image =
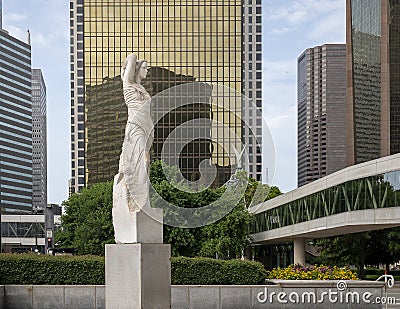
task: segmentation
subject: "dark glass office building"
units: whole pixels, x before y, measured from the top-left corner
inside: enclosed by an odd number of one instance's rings
[[[204,82],[225,85],[253,99],[254,107],[245,100],[236,101],[226,100],[231,105],[222,110],[214,105],[198,104],[185,106],[170,113],[156,124],[152,158],[160,158],[165,137],[185,121],[201,118],[210,120],[202,123],[203,138],[192,141],[179,153],[179,166],[184,176],[191,181],[199,177],[199,163],[205,159],[211,160],[218,170],[217,184],[221,184],[228,180],[236,163],[235,156],[218,143],[221,139],[228,145],[231,139],[212,126],[211,120],[216,120],[230,127],[247,147],[249,159],[244,162],[244,167],[252,177],[261,180],[262,167],[261,152],[261,114],[256,112],[261,110],[261,0],[189,1],[127,1],[71,0],[70,5],[71,57],[71,169],[70,193],[76,192],[85,186],[102,181],[111,180],[118,170],[118,161],[124,134],[127,112],[123,101],[120,74],[121,65],[129,53],[137,53],[140,59],[146,59],[151,67],[144,85],[152,96],[172,87],[194,82]],[[237,112],[241,117],[233,116],[228,107]]]
[[[0,142],[0,202],[3,213],[32,212],[32,114],[31,91],[31,46],[9,35],[7,31],[0,29]]]
[[[47,205],[47,110],[46,87],[41,69],[32,69],[32,117],[33,129],[32,133],[33,153],[33,206],[34,210],[44,210]]]
[[[400,152],[400,2],[396,0],[347,0],[347,106],[348,111],[347,116],[347,164],[351,165]]]
[[[346,44],[326,44],[307,49],[298,58],[298,96],[297,100],[298,106],[298,186],[304,185],[346,167],[346,59]]]

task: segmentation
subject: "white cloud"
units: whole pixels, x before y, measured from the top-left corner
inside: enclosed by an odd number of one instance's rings
[[[289,23],[293,25],[296,25],[305,21],[308,19],[308,12],[302,9],[297,11],[289,12],[286,16],[286,18]]]
[[[31,39],[31,44],[34,50],[36,48],[50,47],[54,41],[56,37],[53,33],[45,34],[42,33],[37,31],[31,30],[30,29]],[[27,31],[28,29],[24,30],[21,28],[17,26],[11,25],[7,25],[3,28],[6,29],[9,33],[9,34],[17,38],[22,41],[27,42],[28,35]]]
[[[276,6],[272,5],[267,9],[267,14],[266,18],[277,21],[278,20],[285,21],[292,25],[298,25],[306,22],[309,23],[316,18],[321,19],[321,15],[326,14],[330,14],[335,11],[343,9],[343,0],[296,0],[291,2],[287,1],[283,2],[279,1],[280,6]]]
[[[27,40],[27,30],[24,30],[19,27],[12,25],[6,25],[5,24],[4,29],[9,32],[10,35],[15,37],[22,41],[26,42]]]
[[[270,82],[286,80],[294,78],[296,73],[296,59],[289,59],[273,61],[268,61],[263,59],[263,74],[264,80],[267,84],[266,85],[267,87]]]
[[[273,104],[266,108],[265,112],[263,113],[267,123],[271,130],[277,133],[279,132],[288,131],[287,128],[295,127],[297,116],[297,106],[295,102],[291,104],[286,104],[285,106]]]
[[[288,115],[283,114],[279,115],[272,115],[266,119],[267,123],[271,130],[274,130],[281,129],[282,125],[282,124],[286,123],[287,124],[291,124],[291,122],[289,120],[292,118]]]
[[[284,5],[282,6],[276,7],[270,6],[272,7],[267,8],[267,13],[266,18],[270,20],[276,21],[277,20],[283,20],[287,22],[287,23],[296,24],[300,22],[305,19],[307,15],[307,11],[303,9],[295,9],[295,8],[291,6]]]
[[[67,12],[69,4],[64,1],[42,0],[29,0],[26,7],[20,10],[22,13],[12,13],[18,10],[15,8],[19,5],[12,3],[4,3],[4,10],[5,14],[3,20],[3,27],[12,35],[23,41],[27,41],[27,31],[29,28],[31,35],[32,49],[55,48],[63,42],[69,42],[69,16]],[[9,13],[5,12],[7,9]]]
[[[6,13],[5,15],[4,13],[3,21],[4,23],[4,21],[8,23],[9,22],[14,22],[24,20],[28,19],[27,18],[27,16],[22,14],[14,13]]]
[[[281,34],[286,33],[292,30],[293,30],[293,28],[283,27],[281,28],[276,28],[268,32],[268,34]]]
[[[31,32],[31,43],[33,47],[49,47],[51,46],[53,41],[54,41],[54,37],[51,33],[46,35],[40,32],[32,31]]]
[[[345,42],[345,27],[346,23],[345,16],[345,11],[341,10],[338,10],[328,15],[323,19],[316,21],[312,29],[308,34],[308,38],[325,42]]]

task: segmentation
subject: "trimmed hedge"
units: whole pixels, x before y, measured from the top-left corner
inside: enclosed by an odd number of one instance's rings
[[[105,281],[105,262],[103,257],[91,256],[57,256],[26,254],[0,254],[0,285],[9,284],[50,285],[104,285]],[[213,284],[230,285],[246,285],[265,284],[266,272],[262,264],[257,262],[238,260],[218,260],[206,258],[191,258],[179,257],[177,258],[171,258],[171,279],[173,285],[209,285]]]
[[[194,258],[178,257],[171,260],[171,279],[173,285],[250,285],[265,284],[266,271],[261,263],[257,262],[242,260],[217,260],[209,258]]]
[[[0,284],[25,284],[40,285],[44,284],[53,285],[100,285],[105,283],[105,274],[104,269],[105,265],[104,258],[93,256],[58,256],[46,255],[24,254],[0,254]]]

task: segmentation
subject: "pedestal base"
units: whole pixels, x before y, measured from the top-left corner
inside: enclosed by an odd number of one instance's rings
[[[114,207],[112,211],[115,236],[116,243],[128,244],[133,243],[156,243],[163,244],[163,210],[161,209],[148,207],[138,212],[129,212],[127,206],[123,207],[121,205],[118,207]]]
[[[115,240],[117,244],[138,243],[163,243],[163,210],[158,208],[152,208],[149,201],[142,209],[135,211],[130,211],[128,205],[129,203],[126,185],[124,180],[118,181],[119,175],[121,174],[117,174],[114,179],[113,196],[113,205],[112,212]]]
[[[170,254],[170,245],[160,244],[146,244],[138,243],[136,244],[118,244],[106,245],[105,250],[105,280],[106,286],[105,291],[106,305],[106,309],[139,309],[143,308],[162,309],[171,309],[171,277]]]

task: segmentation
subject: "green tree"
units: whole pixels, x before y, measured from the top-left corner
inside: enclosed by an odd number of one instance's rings
[[[317,240],[317,244],[321,249],[321,260],[327,264],[340,266],[355,265],[358,270],[360,279],[364,277],[364,267],[366,259],[372,248],[371,241],[371,236],[369,232],[362,232],[364,233],[349,234],[341,236],[322,239]]]
[[[387,272],[391,271],[390,270],[390,264],[391,264],[400,260],[400,228],[390,228],[392,229],[377,230],[369,232],[371,239],[371,249],[369,253],[366,258],[366,265],[375,265],[384,264]]]
[[[279,188],[275,186],[271,186],[271,187],[266,184],[262,184],[258,182],[254,179],[253,178],[249,178],[249,180],[244,198],[246,207],[250,207],[256,205],[265,201],[273,198],[282,194],[282,193]]]
[[[104,246],[105,244],[114,242],[114,234],[111,215],[112,203],[112,182],[96,184],[89,188],[85,188],[78,193],[71,195],[68,200],[63,202],[65,209],[65,213],[61,218],[62,225],[55,235],[56,239],[56,243],[59,243],[61,247],[66,247],[75,248],[78,254],[85,254],[104,255]]]
[[[183,228],[164,225],[164,243],[171,244],[172,256],[200,256],[213,257],[218,256],[225,259],[240,257],[250,242],[248,227],[253,217],[247,210],[244,196],[240,200],[236,193],[236,187],[206,188],[197,192],[193,192],[182,183],[176,182],[178,171],[177,167],[170,167],[159,161],[154,161],[150,167],[150,178],[152,185],[151,190],[155,190],[159,195],[151,194],[151,205],[156,208],[162,205],[161,198],[179,207],[198,208],[215,202],[215,207],[223,211],[230,210],[227,215],[211,225],[194,228]],[[112,207],[112,181],[95,185],[70,196],[63,204],[66,210],[62,218],[62,228],[56,233],[56,241],[60,246],[75,248],[78,254],[87,254],[104,255],[104,244],[114,242],[111,211]],[[251,178],[245,194],[248,198],[252,198],[258,183]],[[242,183],[248,178],[243,171],[237,174],[237,182]],[[276,195],[281,192],[274,186],[269,194]],[[166,210],[163,215],[174,215],[171,210]],[[215,216],[214,212],[210,210],[210,216]]]
[[[200,256],[209,257],[217,257],[225,259],[232,259],[241,257],[243,255],[244,251],[249,245],[251,240],[249,234],[249,225],[253,219],[253,215],[248,212],[243,202],[240,202],[230,213],[220,220],[210,225],[203,227],[202,231],[205,239],[201,247],[199,254]]]
[[[155,161],[151,164],[150,173],[150,178],[153,188],[160,196],[152,194],[151,203],[152,207],[162,207],[163,203],[159,200],[162,199],[170,203],[179,207],[192,208],[196,208],[208,205],[218,199],[225,190],[222,188],[214,188],[216,189],[207,188],[199,192],[194,193],[187,187],[176,181],[179,172],[177,168],[168,166],[161,161]],[[171,244],[171,254],[174,256],[198,256],[201,247],[205,240],[202,228],[183,228],[164,225],[163,233],[164,243]],[[164,216],[175,216],[170,210],[164,210]]]
[[[377,230],[340,236],[318,240],[317,243],[321,250],[321,258],[324,263],[334,264],[341,266],[352,264],[357,266],[360,278],[364,278],[364,265],[371,265],[378,266],[383,263],[388,273],[390,264],[400,260],[400,228],[393,228],[391,229]]]
[[[281,189],[280,191],[279,187],[275,186],[271,186],[271,187],[268,194],[266,198],[266,200],[269,200],[278,196],[282,194]]]

